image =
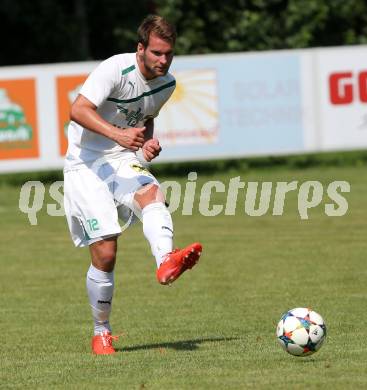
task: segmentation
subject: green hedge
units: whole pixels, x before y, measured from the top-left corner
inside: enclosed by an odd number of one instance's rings
[[[164,176],[171,176],[182,175],[192,171],[208,174],[214,174],[218,172],[237,171],[244,171],[258,169],[272,169],[284,167],[292,169],[305,169],[318,166],[354,166],[367,165],[367,150],[362,151],[315,153],[296,155],[279,156],[257,157],[234,159],[179,163],[159,164],[153,165],[151,168],[152,172]]]
[[[155,164],[150,167],[150,170],[159,177],[174,177],[186,175],[188,172],[195,171],[202,174],[213,175],[220,172],[237,171],[247,171],[257,169],[272,169],[284,167],[292,169],[306,169],[310,167],[341,166],[356,166],[367,165],[367,150],[360,151],[340,152],[317,153],[297,155],[261,157],[206,161],[196,161],[180,163],[167,163]],[[29,180],[38,180],[44,183],[50,183],[59,180],[63,180],[63,174],[61,169],[56,171],[46,171],[4,174],[0,175],[0,184],[15,185],[20,185]]]

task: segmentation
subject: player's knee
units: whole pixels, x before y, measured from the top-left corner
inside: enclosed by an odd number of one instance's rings
[[[113,270],[116,260],[116,253],[113,251],[109,249],[105,249],[107,250],[103,250],[99,255],[99,262],[103,269],[103,270],[107,269],[109,270]],[[109,272],[111,271],[107,271],[105,272]]]
[[[105,272],[112,272],[116,261],[116,249],[110,245],[105,245],[102,241],[95,244],[91,251],[92,258],[92,262],[95,267]]]
[[[136,192],[134,197],[136,202],[137,202],[141,209],[142,209],[149,204],[159,202],[159,203],[163,203],[165,202],[163,193],[162,192],[158,184],[150,184],[143,187]]]
[[[163,199],[163,194],[158,185],[154,184],[152,185],[150,185],[147,191],[147,198],[152,201],[149,203],[156,202],[161,202]]]

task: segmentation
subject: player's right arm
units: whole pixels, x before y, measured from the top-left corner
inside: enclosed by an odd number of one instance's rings
[[[112,125],[100,116],[97,111],[97,107],[83,95],[79,94],[77,98],[72,105],[70,115],[71,119],[79,124],[83,127],[98,134],[102,135],[114,141],[125,148],[135,151],[139,150],[143,145],[145,141],[144,135],[145,127],[141,128],[127,128],[123,130]]]
[[[123,147],[135,151],[141,148],[144,142],[144,132],[145,128],[130,128],[122,130],[114,126],[101,117],[97,111],[97,107],[104,103],[121,81],[121,64],[118,60],[119,56],[113,56],[99,64],[88,77],[83,85],[77,98],[73,104],[71,110],[71,119],[79,124],[83,127],[91,131],[104,136],[114,141]]]

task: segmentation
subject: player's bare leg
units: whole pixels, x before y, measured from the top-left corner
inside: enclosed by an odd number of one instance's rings
[[[156,184],[150,184],[137,191],[135,195],[135,199],[142,211],[143,223],[143,231],[151,246],[152,252],[156,260],[158,269],[156,274],[159,283],[164,285],[170,284],[174,281],[185,271],[192,268],[198,261],[202,251],[202,246],[198,243],[191,244],[185,248],[181,249],[172,250],[173,230],[172,218],[165,204],[163,195],[159,188]]]
[[[86,284],[94,322],[94,336],[92,340],[92,351],[96,354],[109,354],[116,353],[111,343],[117,337],[111,336],[111,328],[109,322],[109,318],[111,310],[114,285],[114,274],[113,272],[116,259],[117,243],[117,237],[113,237],[101,240],[94,243],[89,246],[92,262],[87,274],[87,280]]]
[[[113,272],[116,260],[117,244],[117,236],[103,239],[94,243],[89,246],[90,253],[91,255],[92,265],[98,269],[105,272]]]

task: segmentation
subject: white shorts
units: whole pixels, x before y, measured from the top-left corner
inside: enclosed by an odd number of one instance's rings
[[[64,172],[64,204],[67,221],[73,242],[78,247],[82,247],[105,238],[120,235],[122,231],[126,229],[128,225],[142,216],[134,201],[134,194],[141,187],[148,184],[160,185],[153,175],[145,168],[141,164],[137,158],[129,156],[112,161],[95,164],[90,168],[84,166],[81,168]],[[123,228],[119,223],[119,218],[124,222]]]

